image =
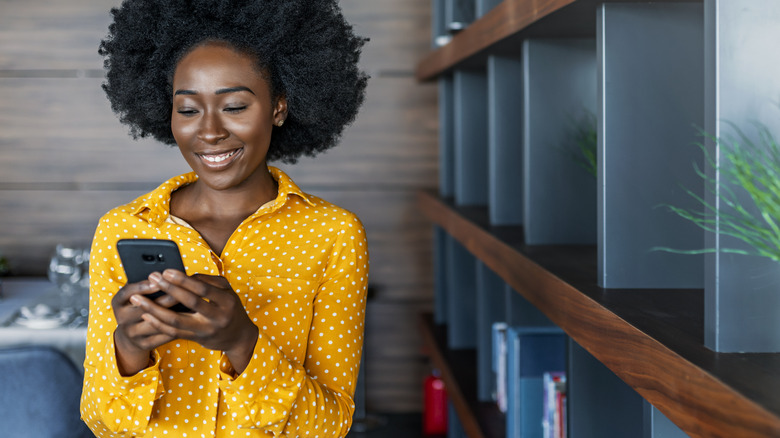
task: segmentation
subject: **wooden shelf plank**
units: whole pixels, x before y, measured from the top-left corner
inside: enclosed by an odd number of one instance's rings
[[[598,288],[596,281],[596,248],[586,246],[524,246],[521,227],[491,227],[487,219],[487,209],[479,207],[462,208],[429,192],[420,192],[417,205],[423,214],[451,235],[600,361],[691,436],[729,436],[752,437],[780,436],[780,354],[731,354],[714,352],[703,346],[703,292],[699,290],[627,290]]]
[[[422,81],[432,79],[443,71],[454,65],[504,39],[515,34],[541,18],[575,1],[576,0],[505,0],[478,20],[470,24],[466,29],[455,35],[453,39],[446,45],[431,53],[418,64],[416,73],[417,79]]]
[[[607,2],[644,2],[648,0],[504,0],[485,15],[468,25],[466,29],[456,34],[449,43],[427,54],[416,66],[416,78],[420,81],[429,81],[472,58],[485,58],[486,52],[509,53],[518,53],[519,41],[525,37],[595,37],[596,8],[601,4]],[[665,2],[699,2],[703,0],[661,0]]]
[[[469,438],[505,438],[505,417],[498,409],[495,403],[479,402],[477,398],[476,368],[477,364],[476,353],[473,349],[451,350],[447,347],[447,338],[446,327],[434,323],[432,315],[427,313],[420,316],[420,326],[424,344],[428,347],[428,351],[435,367],[439,369],[445,384],[448,396],[456,411],[459,419]]]

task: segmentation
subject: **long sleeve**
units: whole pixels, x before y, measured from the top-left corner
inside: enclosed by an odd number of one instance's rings
[[[349,429],[354,409],[353,396],[361,358],[366,291],[368,280],[368,256],[364,230],[359,221],[352,216],[346,222],[333,245],[323,279],[314,298],[312,317],[304,365],[300,365],[288,359],[272,340],[261,331],[253,356],[244,373],[233,379],[227,362],[223,360],[221,386],[231,415],[238,420],[240,427],[260,428],[277,436],[304,436],[343,437]]]
[[[81,414],[84,421],[97,436],[131,437],[143,433],[149,422],[154,401],[160,398],[164,391],[159,369],[159,355],[152,366],[130,377],[122,377],[118,371],[113,335],[116,325],[110,305],[111,299],[122,285],[121,269],[111,248],[116,239],[111,234],[111,222],[104,218],[98,227],[91,251],[90,271],[90,317],[84,366],[85,376],[81,404]]]

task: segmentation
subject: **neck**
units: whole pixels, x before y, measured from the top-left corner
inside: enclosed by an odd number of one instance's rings
[[[262,166],[259,170],[238,186],[223,190],[217,190],[208,186],[200,180],[183,188],[182,193],[171,204],[172,211],[191,212],[199,211],[203,214],[207,214],[213,218],[233,218],[237,216],[248,217],[263,205],[277,197],[278,193],[277,183],[266,167]]]

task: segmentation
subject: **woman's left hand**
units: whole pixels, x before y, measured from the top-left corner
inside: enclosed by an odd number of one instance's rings
[[[157,273],[151,275],[149,280],[178,301],[194,311],[194,313],[175,312],[150,300],[141,298],[136,304],[146,311],[142,318],[161,332],[176,338],[191,340],[209,349],[225,351],[236,373],[240,374],[248,364],[258,337],[258,330],[247,314],[238,296],[224,277],[211,276],[199,274],[189,277],[183,273],[175,270],[166,270],[161,275]]]

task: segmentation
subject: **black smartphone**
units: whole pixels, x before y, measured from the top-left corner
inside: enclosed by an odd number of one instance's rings
[[[171,240],[153,239],[122,239],[117,242],[117,249],[124,268],[128,284],[146,280],[151,273],[156,272],[162,273],[165,269],[175,269],[186,273],[177,244]],[[191,312],[193,311],[179,302],[169,309],[179,312]],[[160,291],[145,296],[154,300],[165,293]]]

